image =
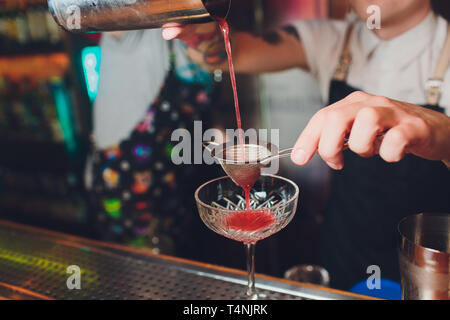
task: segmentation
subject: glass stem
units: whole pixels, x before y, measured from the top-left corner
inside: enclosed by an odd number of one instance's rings
[[[255,286],[255,243],[246,243],[247,264],[248,279],[247,296],[248,299],[257,299],[257,294]]]

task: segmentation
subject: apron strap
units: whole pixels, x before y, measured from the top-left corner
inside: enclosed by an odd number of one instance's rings
[[[448,27],[446,41],[435,69],[433,75],[426,83],[426,94],[427,104],[430,106],[437,106],[441,97],[442,91],[442,86],[446,72],[450,63],[450,24]]]
[[[441,90],[445,75],[450,64],[450,24],[448,28],[446,41],[435,69],[433,75],[426,83],[426,95],[427,105],[432,106],[437,106],[440,100],[442,91]],[[348,28],[346,32],[345,40],[337,68],[336,69],[333,78],[334,80],[345,81],[347,78],[350,66],[352,62],[352,58],[350,50],[351,35],[354,28],[354,24],[351,24]]]
[[[352,62],[352,58],[350,50],[350,41],[352,32],[354,28],[354,23],[350,24],[346,32],[344,43],[339,62],[334,74],[333,79],[339,81],[345,81],[347,78],[350,66]]]

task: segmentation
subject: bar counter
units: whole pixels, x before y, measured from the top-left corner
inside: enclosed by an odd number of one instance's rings
[[[90,240],[74,236],[0,220],[0,299],[65,300],[119,299],[192,300],[229,300],[244,299],[247,277],[246,272],[158,254],[113,244]],[[308,284],[300,283],[258,274],[256,280],[258,290],[270,299],[294,300],[325,299],[343,299],[347,300],[372,299],[368,297]],[[68,289],[67,281],[71,274],[66,272],[69,266],[78,266],[81,271],[81,289]]]

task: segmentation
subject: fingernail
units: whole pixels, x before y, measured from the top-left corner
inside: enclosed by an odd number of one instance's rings
[[[341,170],[342,168],[342,166],[331,162],[326,162],[328,166],[335,170]]]
[[[306,160],[306,153],[305,151],[301,149],[296,149],[298,150],[294,150],[292,157],[292,159],[296,164],[301,165],[305,164]]]

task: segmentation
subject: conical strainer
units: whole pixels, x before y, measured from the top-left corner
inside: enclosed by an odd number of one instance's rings
[[[273,160],[279,158],[289,157],[293,149],[286,149],[279,152],[276,146],[267,142],[261,141],[256,144],[235,145],[228,143],[219,144],[214,142],[205,142],[204,145],[206,149],[210,151],[211,156],[219,162],[225,172],[233,181],[237,185],[243,188],[251,187],[254,183],[261,175],[261,168],[265,167]]]

